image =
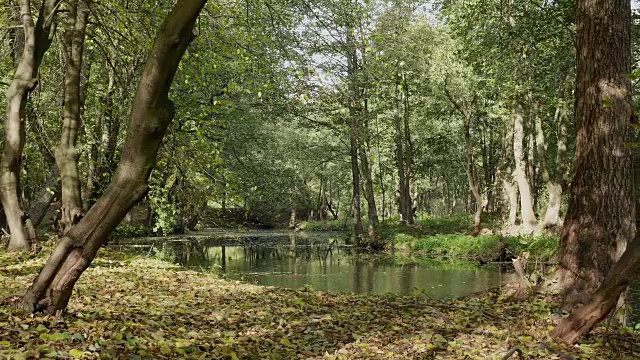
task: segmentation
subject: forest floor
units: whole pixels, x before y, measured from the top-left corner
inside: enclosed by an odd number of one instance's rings
[[[77,284],[67,313],[61,317],[26,314],[15,308],[0,305],[0,358],[19,359],[43,358],[82,359],[298,359],[309,358],[342,359],[502,359],[508,351],[517,347],[526,359],[638,359],[640,355],[640,335],[631,331],[611,330],[601,327],[577,346],[568,347],[553,343],[547,334],[553,326],[551,318],[554,300],[540,295],[520,303],[508,303],[500,293],[489,293],[457,300],[437,301],[420,296],[391,296],[351,295],[255,286],[221,279],[213,275],[184,270],[174,265],[155,259],[135,257],[104,249]],[[45,261],[45,254],[9,254],[0,249],[0,299],[23,292]]]

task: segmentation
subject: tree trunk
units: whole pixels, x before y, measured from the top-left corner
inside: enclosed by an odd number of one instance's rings
[[[562,196],[562,189],[561,184],[556,181],[557,177],[552,179],[549,173],[547,158],[548,147],[546,143],[542,126],[542,121],[540,117],[535,117],[536,136],[536,140],[538,156],[540,163],[540,169],[542,173],[542,177],[547,189],[548,201],[544,218],[540,224],[542,229],[560,225],[560,211]],[[566,146],[562,134],[558,133],[558,157],[561,152],[566,152]],[[559,129],[562,125],[561,106],[563,100],[561,100],[557,108],[554,118],[555,122],[559,122]],[[556,173],[560,172],[562,168],[562,164],[557,164],[557,168]],[[566,130],[564,135],[566,136]]]
[[[90,142],[91,144],[88,161],[89,167],[87,174],[87,178],[83,205],[84,210],[87,211],[93,203],[96,190],[101,175],[100,171],[100,145],[103,138],[103,127],[109,110],[106,110],[105,112],[96,118],[92,133]],[[102,97],[102,101],[107,109],[112,105],[112,100],[114,93],[114,86],[115,76],[112,71],[109,71],[109,77],[106,94]]]
[[[471,122],[473,118],[473,114],[470,108],[471,106],[464,105],[455,98],[449,91],[447,85],[447,81],[445,78],[445,93],[451,103],[463,118],[464,134],[466,149],[466,166],[465,170],[467,175],[468,185],[469,190],[472,194],[475,202],[473,235],[475,236],[479,234],[481,230],[481,218],[484,205],[481,193],[479,181],[475,165],[473,142],[471,134]],[[475,98],[472,102],[475,102]]]
[[[290,216],[289,225],[289,229],[295,229],[296,227],[297,222],[296,217],[296,211],[295,207],[292,207]]]
[[[364,182],[365,198],[367,202],[368,206],[368,217],[369,221],[372,225],[377,226],[379,222],[376,203],[375,199],[373,183],[372,174],[368,153],[364,146],[360,146],[359,150],[360,158],[360,162],[362,173],[364,177]]]
[[[63,51],[65,63],[64,115],[61,133],[61,138],[55,153],[56,161],[61,177],[61,218],[59,222],[60,235],[64,235],[79,221],[83,213],[81,194],[81,187],[78,170],[79,153],[76,148],[77,136],[80,125],[81,102],[80,95],[81,73],[86,26],[88,17],[88,9],[82,0],[75,0],[70,5],[70,11],[68,15],[68,23],[65,36],[65,42]]]
[[[358,160],[358,150],[360,146],[361,136],[359,113],[360,100],[358,92],[357,80],[358,62],[354,36],[353,31],[353,27],[347,27],[347,51],[346,55],[347,61],[348,87],[348,99],[349,119],[350,129],[349,133],[350,137],[350,151],[352,170],[353,202],[354,218],[354,227],[356,239],[356,247],[361,246],[360,242],[363,231],[361,212],[361,205],[360,178]]]
[[[44,186],[35,197],[36,199],[30,206],[28,211],[29,217],[32,221],[34,228],[37,228],[41,223],[46,215],[47,211],[53,202],[59,195],[59,174],[57,166],[54,164],[52,167],[51,172]]]
[[[498,177],[502,184],[504,197],[509,206],[509,210],[507,226],[510,229],[515,228],[517,215],[518,203],[518,190],[513,182],[515,175],[511,165],[511,158],[510,154],[514,153],[509,150],[513,143],[514,132],[512,124],[506,124],[506,131],[502,148],[502,156]]]
[[[576,136],[574,174],[571,190],[571,197],[558,253],[559,266],[556,275],[564,291],[565,308],[571,308],[578,303],[584,303],[586,296],[594,293],[615,261],[622,255],[635,230],[635,210],[632,167],[628,145],[630,138],[630,119],[632,115],[631,88],[629,76],[631,59],[630,24],[630,5],[628,1],[604,0],[596,3],[588,0],[578,0],[576,15],[577,24],[576,121]]]
[[[51,27],[55,17],[55,10],[60,0],[46,0],[42,2],[37,22],[34,27],[29,0],[20,0],[20,13],[25,35],[24,47],[22,57],[15,72],[14,77],[6,93],[7,102],[5,128],[5,137],[3,155],[0,164],[0,196],[11,235],[8,248],[12,250],[27,250],[35,239],[31,235],[35,234],[32,225],[29,229],[30,221],[23,211],[20,196],[20,177],[21,159],[25,141],[25,129],[24,125],[26,105],[29,93],[33,91],[37,85],[37,73],[44,54],[51,44]]]
[[[472,117],[470,113],[464,113],[464,132],[466,148],[466,161],[467,163],[466,170],[469,188],[475,200],[474,225],[472,235],[476,236],[480,233],[482,225],[481,224],[481,219],[483,208],[483,200],[480,191],[475,165],[473,142],[470,129]]]
[[[515,178],[519,189],[520,197],[520,201],[523,231],[527,234],[533,233],[537,227],[537,220],[534,213],[530,187],[525,169],[527,165],[525,161],[523,152],[524,130],[521,104],[517,101],[514,113],[514,127],[513,148],[515,167]]]
[[[411,196],[411,185],[413,166],[413,143],[411,138],[410,119],[409,92],[407,78],[406,74],[403,74],[403,90],[404,94],[403,99],[404,108],[403,117],[404,141],[406,149],[404,154],[405,168],[405,182],[404,186],[405,202],[407,218],[407,224],[414,224],[414,212],[413,199],[416,198]]]
[[[621,257],[613,266],[597,290],[584,305],[576,310],[568,317],[562,320],[552,332],[552,336],[571,345],[584,335],[591,331],[594,326],[605,318],[616,306],[620,297],[628,287],[640,268],[640,235],[637,231],[635,237]],[[634,147],[633,152],[634,179],[636,191],[635,203],[637,210],[640,205],[640,183],[640,148]],[[640,217],[636,216],[636,229],[640,228]]]
[[[24,296],[23,303],[24,308],[32,312],[40,308],[49,314],[66,309],[74,285],[84,271],[90,264],[99,249],[106,241],[111,232],[130,210],[148,192],[148,178],[155,164],[158,150],[166,131],[174,116],[175,111],[173,103],[168,97],[169,89],[180,61],[193,37],[192,32],[196,19],[207,0],[179,0],[174,6],[159,31],[142,74],[137,92],[133,101],[125,145],[114,179],[103,195],[79,222],[63,237],[38,275]]]
[[[360,238],[364,232],[361,217],[361,205],[360,186],[360,182],[358,160],[358,148],[355,135],[351,134],[350,137],[350,151],[351,163],[352,177],[353,199],[353,208],[354,228],[356,239],[356,246],[360,246]]]
[[[396,73],[395,90],[395,94],[394,99],[395,103],[394,114],[395,142],[396,152],[396,161],[398,177],[399,177],[398,196],[399,203],[398,204],[399,213],[402,221],[407,222],[408,218],[407,209],[408,209],[407,200],[408,197],[406,193],[408,190],[405,185],[406,183],[406,176],[404,148],[402,119],[400,113],[400,95],[399,91],[400,83],[399,75]]]

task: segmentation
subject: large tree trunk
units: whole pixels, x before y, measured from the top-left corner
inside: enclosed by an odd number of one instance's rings
[[[60,0],[44,0],[41,6],[37,22],[34,27],[29,0],[20,0],[20,9],[21,19],[24,29],[24,47],[22,57],[15,72],[14,77],[6,93],[7,100],[4,149],[2,158],[0,162],[0,196],[11,234],[8,249],[13,250],[27,250],[35,239],[35,232],[28,218],[23,211],[20,196],[20,172],[22,152],[25,144],[25,111],[29,93],[33,91],[37,84],[37,73],[44,54],[51,44],[51,27],[55,17],[55,9]]]
[[[527,165],[523,153],[524,131],[522,109],[520,104],[516,101],[516,108],[513,115],[514,119],[514,127],[513,148],[515,167],[515,178],[519,189],[520,197],[520,203],[523,231],[528,234],[533,233],[537,227],[537,220],[533,210],[532,193],[525,169]]]
[[[584,305],[576,310],[568,317],[562,320],[552,332],[552,336],[564,342],[571,344],[590,331],[594,326],[605,318],[616,306],[620,297],[628,287],[640,268],[640,234],[636,231],[635,239],[629,244],[626,250],[620,258],[613,266],[600,286]],[[634,184],[636,191],[635,203],[638,210],[640,203],[640,168],[640,149],[636,147],[633,150]],[[640,228],[640,217],[636,215],[636,229]]]
[[[631,88],[629,77],[631,60],[630,25],[630,1],[606,0],[595,2],[588,0],[577,0],[577,18],[576,139],[574,174],[571,190],[571,198],[558,253],[559,266],[556,274],[564,292],[566,309],[585,301],[587,296],[594,293],[615,261],[621,256],[634,233],[636,213],[632,183],[632,167],[628,146],[632,111]]]
[[[82,0],[75,0],[70,5],[70,9],[65,37],[64,52],[65,68],[64,113],[60,141],[56,150],[56,161],[61,177],[61,218],[59,222],[60,235],[66,234],[79,220],[83,213],[81,194],[81,187],[78,170],[79,153],[76,148],[77,136],[80,125],[81,101],[80,94],[81,74],[85,34],[88,15],[88,9]]]
[[[174,116],[175,111],[173,103],[168,97],[168,92],[179,63],[193,37],[192,32],[196,19],[207,0],[179,0],[170,12],[158,33],[141,77],[139,86],[133,101],[125,145],[114,179],[103,195],[79,222],[63,237],[38,275],[24,296],[23,307],[29,311],[41,309],[50,314],[65,310],[75,283],[94,258],[98,250],[106,241],[112,231],[130,210],[148,192],[148,178],[155,164],[158,150],[166,131]]]

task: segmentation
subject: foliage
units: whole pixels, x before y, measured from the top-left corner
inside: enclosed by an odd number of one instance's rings
[[[399,248],[405,248],[413,253],[437,258],[478,260],[484,262],[500,260],[505,260],[510,257],[515,257],[524,252],[528,252],[531,259],[542,261],[553,261],[558,245],[558,238],[550,236],[524,237],[504,237],[496,235],[485,235],[474,237],[469,235],[445,234],[418,237],[401,233],[395,235],[393,239]]]

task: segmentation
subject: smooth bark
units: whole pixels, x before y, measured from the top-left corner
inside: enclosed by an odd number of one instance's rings
[[[514,172],[516,182],[518,186],[520,197],[520,205],[523,231],[527,234],[531,234],[536,230],[538,223],[533,209],[532,194],[526,171],[527,164],[524,158],[523,150],[524,134],[523,118],[521,105],[517,101],[513,117],[514,134],[513,139],[513,149],[515,168]]]
[[[8,247],[11,250],[28,250],[35,239],[35,232],[31,223],[23,210],[20,195],[20,173],[22,152],[25,144],[25,112],[28,96],[36,87],[38,70],[44,54],[51,44],[52,25],[55,19],[56,8],[60,0],[44,0],[40,8],[38,19],[35,25],[32,18],[29,0],[19,0],[20,16],[24,30],[24,46],[21,60],[19,62],[12,81],[6,93],[7,102],[5,126],[5,138],[2,158],[0,162],[0,197],[7,220],[11,235]]]
[[[83,272],[91,263],[100,247],[107,241],[109,235],[131,209],[148,192],[148,178],[155,165],[157,153],[165,133],[175,114],[174,104],[168,97],[168,92],[181,59],[193,37],[192,32],[197,17],[207,0],[179,0],[168,15],[158,33],[144,69],[140,81],[133,103],[127,131],[127,137],[115,177],[103,195],[79,222],[60,241],[23,298],[23,307],[28,311],[42,310],[50,314],[65,310],[75,284]]]
[[[61,137],[55,152],[56,162],[61,178],[61,202],[59,227],[60,235],[66,234],[81,218],[83,213],[81,194],[81,187],[78,169],[79,154],[76,147],[78,131],[80,127],[81,99],[81,74],[86,27],[88,16],[88,9],[82,0],[76,0],[70,3],[70,11],[68,15],[68,22],[65,35],[64,53],[65,67],[64,102],[64,117],[62,122]]]
[[[545,184],[549,198],[547,210],[545,217],[541,224],[542,228],[552,225],[556,225],[558,216],[557,212],[554,217],[555,221],[552,223],[547,223],[547,219],[549,218],[549,207],[555,210],[554,206],[558,204],[557,211],[559,210],[559,200],[556,196],[555,189],[552,183],[548,168],[547,155],[548,147],[546,142],[542,125],[542,120],[540,116],[535,116],[534,119],[536,139],[536,149],[538,157],[540,171],[542,174],[543,181]],[[555,118],[557,121],[559,112],[557,108]]]

